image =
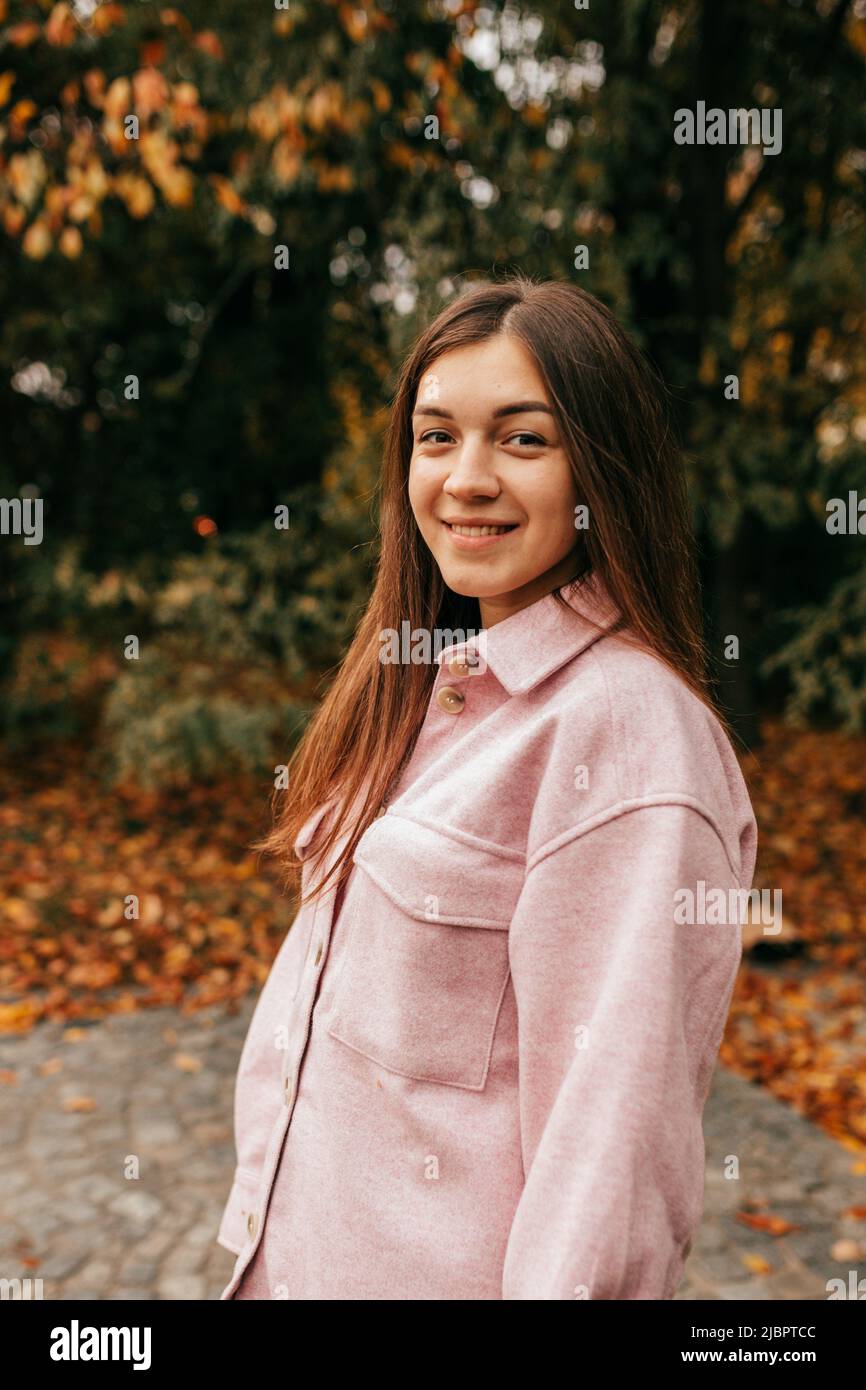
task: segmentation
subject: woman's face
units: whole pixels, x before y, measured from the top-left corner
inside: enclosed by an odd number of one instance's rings
[[[438,565],[447,587],[460,594],[479,598],[482,626],[488,627],[537,600],[572,577],[576,558],[575,506],[579,502],[572,471],[561,442],[544,384],[531,355],[515,337],[501,334],[482,342],[450,351],[437,358],[420,380],[412,422],[414,440],[409,472],[409,499],[419,528]],[[491,533],[478,528],[507,526],[507,531]]]

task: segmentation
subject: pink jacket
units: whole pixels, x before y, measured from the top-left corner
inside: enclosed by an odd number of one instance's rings
[[[392,801],[362,837],[336,922],[333,891],[300,911],[273,965],[249,1028],[238,1071],[235,1107],[237,1170],[217,1239],[238,1257],[222,1299],[671,1299],[703,1208],[704,1162],[702,1116],[741,954],[741,926],[684,921],[676,903],[751,886],[757,830],[738,762],[718,722],[660,660],[592,627],[586,615],[609,620],[610,608],[598,587],[561,613],[551,594],[442,655],[424,725]],[[310,817],[297,840],[298,853],[308,857],[333,802]],[[456,659],[466,648],[484,653],[476,672]]]

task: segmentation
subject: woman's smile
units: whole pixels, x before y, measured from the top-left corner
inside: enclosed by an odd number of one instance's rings
[[[464,522],[443,520],[442,524],[456,548],[462,550],[483,550],[504,539],[519,528],[520,523],[502,523],[472,520]]]

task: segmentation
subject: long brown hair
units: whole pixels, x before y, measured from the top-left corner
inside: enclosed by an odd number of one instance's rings
[[[412,751],[426,713],[437,668],[435,664],[382,662],[380,634],[387,629],[470,631],[481,629],[479,601],[450,591],[420,533],[409,502],[407,484],[413,444],[412,417],[419,380],[440,354],[505,333],[516,336],[533,356],[544,381],[581,500],[589,507],[590,526],[582,533],[574,579],[590,572],[600,578],[630,635],[674,669],[703,702],[711,707],[699,613],[697,571],[682,459],[671,433],[666,385],[598,298],[566,281],[535,281],[519,272],[496,282],[472,282],[421,332],[400,370],[387,433],[379,489],[379,558],[373,590],[343,664],[288,764],[288,786],[273,830],[260,846],[280,856],[291,882],[298,874],[292,846],[301,826],[318,807],[336,795],[335,811],[312,857],[318,863],[349,828],[350,811],[358,817],[346,844],[311,897],[317,896],[336,874],[341,885],[348,874],[356,844],[377,814],[388,789]]]

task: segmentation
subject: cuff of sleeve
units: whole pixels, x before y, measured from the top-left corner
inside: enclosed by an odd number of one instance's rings
[[[223,1213],[216,1241],[237,1256],[249,1238],[247,1222],[250,1212],[255,1211],[259,1182],[259,1175],[241,1167],[235,1169],[233,1184]]]

